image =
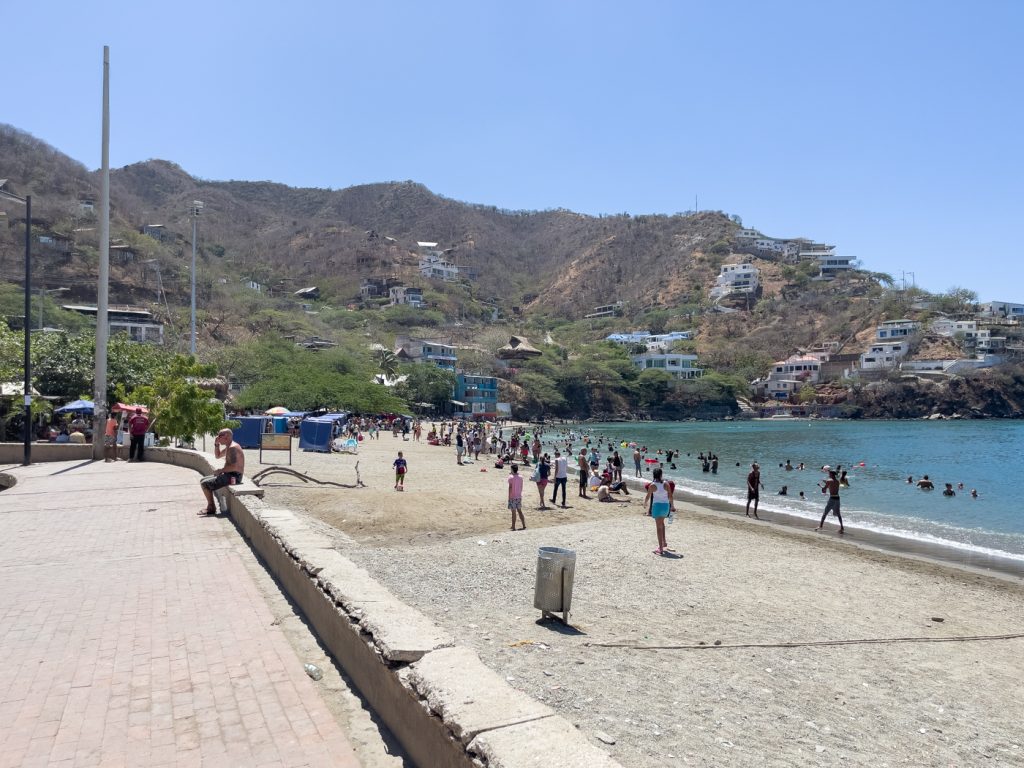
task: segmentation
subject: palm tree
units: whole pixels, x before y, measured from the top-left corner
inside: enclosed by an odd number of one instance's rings
[[[376,360],[381,376],[385,381],[392,380],[398,375],[399,365],[399,360],[397,356],[393,351],[386,349],[379,349],[376,354]]]

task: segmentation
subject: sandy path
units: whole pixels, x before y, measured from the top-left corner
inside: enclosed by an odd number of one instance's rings
[[[930,643],[881,643],[789,648],[728,648],[732,645],[912,637],[935,638],[1024,632],[1024,586],[858,549],[841,541],[689,507],[669,530],[669,542],[684,555],[676,561],[653,556],[654,525],[640,514],[639,496],[629,506],[576,501],[568,511],[527,512],[529,531],[510,533],[504,507],[504,471],[457,466],[449,450],[405,443],[387,436],[363,448],[359,468],[369,488],[320,490],[271,488],[266,503],[307,512],[319,528],[338,531],[337,545],[402,597],[454,632],[515,686],[555,707],[592,738],[600,731],[616,741],[607,748],[626,766],[724,765],[1023,765],[1024,639]],[[572,633],[555,624],[538,623],[532,600],[536,550],[541,545],[565,546],[578,552]],[[298,454],[295,460],[317,478],[354,482],[353,457]],[[393,492],[390,462],[400,446],[410,459],[409,491]],[[695,645],[704,642],[710,649],[649,650],[599,645]]]

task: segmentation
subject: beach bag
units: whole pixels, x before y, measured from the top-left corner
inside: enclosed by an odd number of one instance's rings
[[[541,477],[540,469],[539,465],[535,468],[530,480],[535,483],[540,481]]]

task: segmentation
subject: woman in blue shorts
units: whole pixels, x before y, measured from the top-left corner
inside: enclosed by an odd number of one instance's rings
[[[658,547],[653,554],[662,555],[667,551],[671,551],[666,542],[665,521],[669,514],[673,504],[673,487],[663,482],[662,468],[658,467],[653,470],[653,480],[647,485],[645,502],[650,514],[655,521],[658,541]]]

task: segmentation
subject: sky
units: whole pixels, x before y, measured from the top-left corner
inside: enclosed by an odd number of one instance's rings
[[[519,0],[513,3],[320,0],[146,3],[136,0],[53,1],[3,4],[5,79],[0,120],[28,132],[93,169],[101,165],[102,47],[111,46],[111,167],[157,158],[171,160],[196,177],[213,180],[261,180],[334,189],[365,183],[411,179],[448,198],[518,210],[565,208],[593,215],[721,210],[772,237],[809,237],[837,245],[837,254],[857,257],[865,268],[936,293],[963,286],[981,299],[1024,303],[1024,238],[1013,235],[1024,211],[1023,3],[1016,0],[960,2],[675,1]]]

